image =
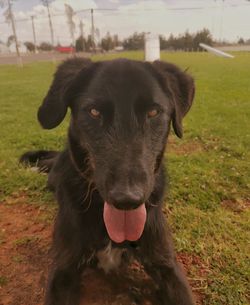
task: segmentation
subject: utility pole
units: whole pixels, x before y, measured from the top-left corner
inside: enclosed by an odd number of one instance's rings
[[[85,51],[84,36],[83,25],[84,27],[82,20],[81,20],[79,25],[80,35],[82,43],[82,51]]]
[[[20,55],[19,49],[18,42],[17,38],[15,25],[14,18],[12,11],[11,3],[10,0],[8,0],[8,4],[9,16],[11,21],[13,33],[15,41],[16,51],[17,55],[18,63],[20,66],[23,66],[22,61],[22,59]]]
[[[83,29],[84,25],[81,19],[79,26],[80,34],[80,36],[84,37],[84,30]]]
[[[35,28],[34,21],[34,16],[31,16],[32,25],[33,35],[34,45],[35,49],[35,53],[37,53],[37,49],[36,38]]]
[[[92,40],[91,38],[92,42],[92,50],[95,54],[95,34],[94,19],[94,11],[95,10],[91,9],[91,36]]]
[[[43,4],[47,7],[49,22],[51,37],[51,42],[53,49],[54,47],[54,32],[52,23],[50,11],[49,4],[48,0],[42,0]]]
[[[54,32],[52,23],[50,10],[49,5],[49,0],[42,0],[42,2],[47,8],[49,23],[50,30],[51,36],[52,52],[52,60],[55,65],[56,62],[54,46]]]

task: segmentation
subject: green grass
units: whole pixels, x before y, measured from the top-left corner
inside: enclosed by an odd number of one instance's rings
[[[246,243],[249,239],[249,209],[243,208],[237,213],[225,206],[227,202],[249,208],[250,198],[250,182],[249,173],[250,149],[250,53],[235,53],[235,59],[218,58],[206,53],[163,53],[162,58],[189,70],[196,80],[196,96],[194,105],[184,122],[184,140],[179,140],[171,135],[174,146],[170,150],[166,159],[170,179],[170,189],[166,199],[167,210],[174,233],[177,251],[188,256],[199,258],[200,264],[193,264],[190,268],[189,277],[199,292],[206,296],[203,304],[216,305],[247,305],[249,300],[247,293],[247,286],[249,282],[249,256],[250,250]],[[64,147],[67,121],[55,130],[48,131],[42,130],[36,119],[36,111],[50,83],[55,67],[52,63],[36,63],[27,65],[22,69],[15,66],[0,66],[0,73],[0,119],[1,125],[0,158],[0,198],[4,200],[11,197],[13,193],[24,192],[30,202],[36,202],[42,205],[54,203],[51,195],[44,190],[46,177],[22,168],[17,161],[21,153],[33,149],[56,149]],[[113,55],[95,56],[93,60],[110,59],[120,56],[136,59],[144,59],[141,52],[132,52]],[[205,272],[201,273],[201,266],[205,267]]]

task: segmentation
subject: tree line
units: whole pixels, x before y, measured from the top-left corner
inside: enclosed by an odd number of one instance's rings
[[[145,32],[139,33],[136,32],[130,36],[122,40],[119,39],[118,35],[112,35],[108,32],[105,37],[103,37],[98,45],[95,45],[91,40],[91,35],[86,39],[81,35],[76,41],[76,51],[89,51],[94,47],[99,48],[105,51],[109,51],[114,49],[119,46],[121,46],[126,50],[139,50],[144,48]],[[205,43],[209,45],[213,45],[213,39],[211,34],[208,29],[204,29],[194,34],[190,34],[187,30],[183,35],[176,36],[176,37],[172,34],[167,38],[161,34],[160,39],[160,45],[162,50],[177,50],[200,51],[199,43]]]
[[[140,33],[136,32],[128,37],[120,40],[117,34],[113,35],[112,36],[109,32],[97,43],[93,40],[91,34],[86,37],[81,35],[76,39],[75,48],[76,52],[89,52],[93,50],[104,51],[110,51],[116,49],[117,47],[121,47],[125,50],[140,50],[144,49],[145,36],[144,32]],[[207,44],[211,46],[218,43],[213,38],[209,30],[205,28],[202,30],[198,31],[195,33],[190,33],[187,31],[183,34],[176,36],[172,34],[168,37],[160,34],[160,44],[161,50],[171,50],[175,51],[179,50],[188,51],[201,51],[199,44],[203,43]],[[38,50],[45,51],[49,51],[53,49],[51,44],[47,42],[42,42],[37,48]],[[29,51],[34,51],[36,46],[31,42],[26,42],[25,44]],[[243,39],[239,39],[238,43],[240,44],[244,43]]]
[[[213,45],[214,41],[210,32],[207,28],[197,32],[193,34],[191,34],[187,31],[183,34],[176,37],[172,34],[167,38],[160,36],[160,43],[161,49],[166,50],[175,50],[196,51],[200,51],[201,47],[200,49],[199,43],[203,43],[207,44],[211,46]]]

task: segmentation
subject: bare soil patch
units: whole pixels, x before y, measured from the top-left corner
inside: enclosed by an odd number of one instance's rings
[[[187,272],[187,276],[190,284],[191,284],[192,289],[195,296],[197,305],[201,305],[204,304],[206,292],[208,285],[210,284],[208,280],[209,268],[209,267],[206,263],[201,260],[201,258],[196,255],[189,255],[185,253],[179,253],[178,256],[178,260],[183,264],[184,268]],[[195,268],[195,273],[196,273],[195,277],[191,275],[191,269],[192,269]]]
[[[43,295],[48,262],[48,250],[51,232],[51,227],[47,224],[41,221],[40,217],[43,212],[36,206],[32,205],[28,205],[24,203],[16,204],[15,198],[12,204],[9,202],[0,204],[1,243],[0,258],[0,273],[3,280],[3,283],[0,289],[1,300],[0,305],[8,305],[39,304]],[[24,197],[19,199],[22,203]]]
[[[19,203],[17,196],[0,204],[0,305],[42,305],[49,263],[49,247],[51,240],[52,225],[48,221],[49,214],[44,207],[25,203],[25,194],[20,194]],[[154,285],[151,280],[144,272],[142,266],[135,261],[133,264],[118,274],[106,275],[100,271],[87,270],[83,275],[83,282],[82,289],[83,297],[81,305],[131,305],[135,304],[148,305],[156,305],[154,298]],[[195,260],[181,253],[179,259],[184,265],[185,269],[189,269]],[[199,290],[195,289],[201,284],[192,282],[197,299],[198,304],[202,304],[203,298]]]
[[[203,143],[198,140],[190,140],[189,142],[185,142],[179,141],[170,136],[168,140],[167,148],[167,152],[173,153],[179,155],[185,155],[199,153],[203,152],[205,149]]]
[[[221,203],[222,207],[228,210],[230,210],[236,213],[239,213],[245,211],[245,210],[250,208],[250,200],[223,200]]]

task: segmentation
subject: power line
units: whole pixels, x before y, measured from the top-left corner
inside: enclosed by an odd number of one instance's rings
[[[87,9],[83,9],[75,11],[75,13],[91,12],[91,10],[96,11],[101,11],[105,12],[106,11],[112,12],[116,12],[126,15],[124,14],[128,14],[131,12],[137,12],[139,13],[143,11],[147,11],[151,12],[156,11],[184,11],[195,10],[214,9],[218,9],[218,7],[216,6],[198,6],[194,7],[177,7],[157,8],[152,8],[132,9],[122,10],[118,8],[100,8],[90,9],[92,8]],[[228,4],[223,6],[225,7],[223,8],[232,7],[250,7],[250,4]],[[50,11],[50,17],[54,17],[65,16],[65,13],[56,13],[52,14]],[[31,20],[28,18],[24,18],[20,19],[15,19],[16,22],[21,22]],[[49,17],[47,16],[33,16],[38,19],[47,18]],[[4,24],[7,22],[2,21],[0,24]]]
[[[103,18],[103,22],[107,25],[106,19],[110,16],[117,16],[117,18],[126,18],[129,16],[137,16],[143,12],[153,12],[157,13],[161,14],[168,11],[191,11],[209,9],[214,9],[214,8],[218,9],[218,6],[195,6],[191,7],[176,7],[156,8],[152,8],[132,9],[122,10],[118,8],[113,8],[111,9],[107,8],[87,9],[81,9],[74,12],[78,14],[86,13],[90,18],[90,28],[92,41],[94,42],[95,31],[94,20],[92,19],[94,12],[99,12],[95,15],[98,22],[98,18]],[[42,16],[36,15],[38,16],[31,16],[27,18],[15,19],[15,22],[31,22],[30,17],[34,23],[34,21],[44,19],[48,20],[49,16]],[[250,4],[228,4],[223,0],[224,8],[233,7],[250,7]],[[50,17],[54,17],[53,18],[65,16],[64,12],[60,13],[56,13],[52,14],[50,11]],[[69,39],[64,36],[58,35],[58,31],[55,27],[55,33],[52,27],[53,35],[53,39],[54,41],[54,36],[67,39]],[[40,37],[46,37],[49,35],[49,31],[46,31],[47,35],[39,34],[39,40],[41,40]],[[220,33],[220,38],[222,35],[222,22],[221,20]],[[61,25],[55,22],[55,18],[53,21],[53,25]],[[6,22],[0,22],[0,24],[6,24]],[[33,33],[33,38],[35,41],[34,35],[34,28]],[[45,27],[44,22],[40,22],[44,25]],[[50,1],[43,0],[45,2]],[[98,13],[102,11],[104,13]],[[50,26],[50,23],[47,24]],[[81,18],[80,16],[77,17]],[[52,40],[52,34],[51,37]]]

